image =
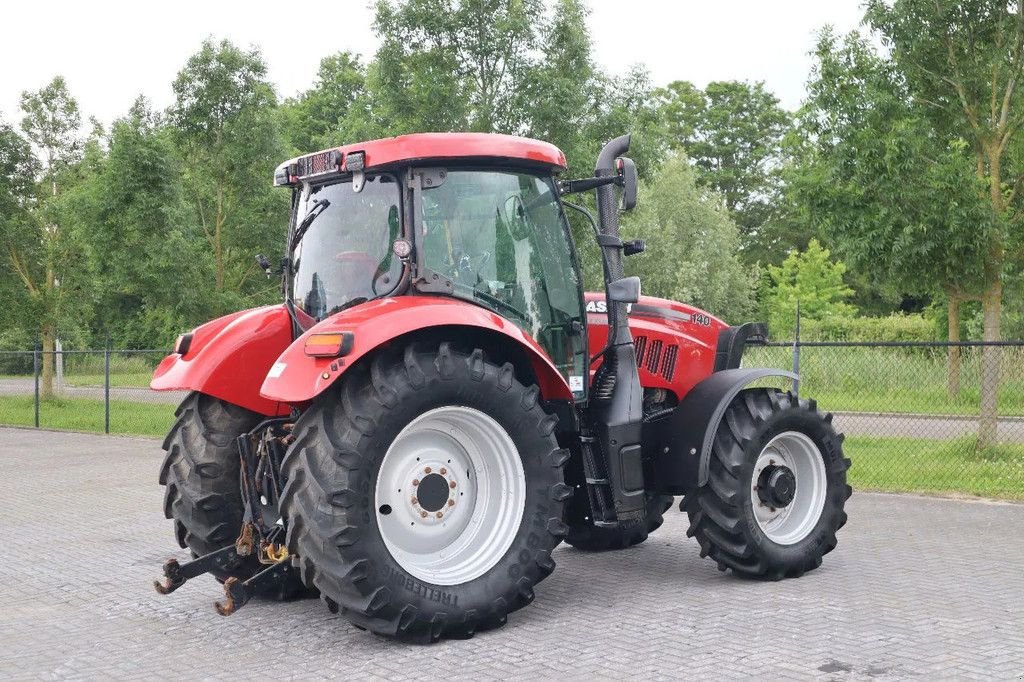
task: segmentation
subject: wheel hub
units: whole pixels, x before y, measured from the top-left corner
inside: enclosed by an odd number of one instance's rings
[[[453,474],[446,466],[435,467],[425,466],[417,473],[412,475],[422,478],[413,478],[411,482],[411,495],[409,502],[414,512],[422,518],[443,518],[446,513],[453,511],[457,502],[456,491],[459,487],[458,483]]]
[[[426,412],[408,424],[391,444],[380,466],[375,493],[378,526],[385,544],[395,560],[414,577],[433,584],[454,585],[474,579],[491,568],[511,545],[525,510],[526,487],[522,461],[511,437],[497,421],[478,410],[461,406],[446,406]]]
[[[818,446],[805,432],[787,431],[778,434],[767,443],[758,456],[750,482],[752,492],[749,498],[754,517],[760,529],[770,541],[782,545],[793,545],[811,533],[821,517],[824,508],[828,483],[824,460]]]
[[[758,478],[757,493],[762,504],[775,508],[785,508],[792,502],[796,491],[796,480],[792,471],[784,465],[769,465],[762,470]]]

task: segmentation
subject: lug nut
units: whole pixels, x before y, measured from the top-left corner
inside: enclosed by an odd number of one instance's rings
[[[425,472],[426,474],[430,474],[432,471],[431,466],[430,468],[429,466],[425,468]]]
[[[436,517],[440,519],[441,518],[443,517],[443,513],[439,511],[436,513]]]
[[[425,511],[421,511],[420,514],[422,518],[426,518],[427,516],[427,512]]]
[[[414,505],[416,505],[418,504],[418,500],[414,495],[411,499],[411,503]]]
[[[455,481],[451,481],[449,485],[452,489],[456,488],[456,483]]]
[[[449,507],[454,506],[455,502],[454,499],[449,499],[447,503]]]
[[[446,475],[447,473],[447,469],[443,467],[442,467],[439,472],[442,475]]]
[[[418,486],[420,482],[418,479],[414,479],[412,483],[413,486]]]

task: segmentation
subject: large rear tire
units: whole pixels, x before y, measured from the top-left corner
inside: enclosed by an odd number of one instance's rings
[[[533,587],[555,569],[550,553],[566,533],[561,506],[572,490],[564,484],[562,469],[569,454],[558,447],[553,434],[556,420],[540,407],[536,386],[524,386],[515,379],[512,365],[494,366],[479,349],[463,355],[444,343],[438,350],[422,351],[410,346],[350,369],[339,386],[317,400],[295,426],[296,439],[282,467],[288,480],[281,505],[288,522],[288,547],[298,558],[303,581],[319,589],[328,606],[341,612],[357,626],[382,635],[427,642],[446,637],[465,637],[505,622],[507,614],[533,601]]]
[[[569,532],[564,542],[580,550],[596,552],[625,549],[643,542],[664,523],[664,513],[672,506],[673,496],[648,493],[646,515],[642,522],[625,528],[607,528],[594,526],[586,517],[590,514],[589,504],[586,494],[578,492],[570,501],[568,518]]]
[[[199,556],[215,551],[235,542],[240,532],[244,510],[240,487],[240,460],[234,442],[237,437],[251,430],[265,417],[238,406],[199,392],[191,392],[176,410],[176,421],[162,444],[167,453],[160,471],[159,482],[165,487],[164,510],[166,518],[174,520],[175,535],[180,546]],[[284,581],[268,585],[260,595],[284,600],[305,591],[295,576]],[[245,559],[230,571],[214,571],[214,576],[222,582],[231,576],[245,581],[263,567],[254,556]]]
[[[716,561],[720,570],[732,569],[736,574],[775,580],[799,576],[821,565],[823,556],[837,547],[836,533],[846,522],[845,503],[852,491],[845,478],[851,461],[843,457],[842,438],[831,425],[831,416],[818,413],[815,403],[772,389],[749,389],[741,392],[728,408],[716,433],[709,463],[709,483],[686,494],[683,503],[691,524],[687,534],[698,539],[702,554]]]

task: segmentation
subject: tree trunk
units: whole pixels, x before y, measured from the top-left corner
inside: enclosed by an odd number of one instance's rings
[[[40,394],[42,399],[48,399],[54,397],[54,380],[55,336],[54,329],[49,325],[45,325],[41,331],[41,371]]]
[[[1000,377],[1001,348],[997,346],[984,346],[982,354],[978,449],[991,447],[997,443],[998,411],[998,392]],[[984,328],[983,337],[984,341],[1000,341],[1001,292],[1001,281],[997,278],[983,297],[983,322]]]
[[[957,346],[949,346],[947,362],[948,368],[948,397],[952,400],[956,399],[959,395],[961,387],[961,349]],[[947,312],[948,322],[948,342],[960,342],[960,322],[959,315],[960,299],[951,292],[948,296]]]

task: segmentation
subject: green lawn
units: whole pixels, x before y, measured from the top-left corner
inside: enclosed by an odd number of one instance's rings
[[[806,347],[801,349],[801,395],[814,398],[822,409],[833,411],[850,411],[970,415],[979,413],[981,355],[978,349],[964,349],[962,366],[962,389],[954,400],[947,395],[947,373],[945,349],[912,349],[849,347]],[[1024,349],[1002,348],[999,413],[1004,416],[1024,416]],[[792,369],[792,352],[790,348],[772,347],[750,347],[744,355],[744,366]]]
[[[997,498],[1024,500],[1024,445],[1002,445],[980,452],[974,449],[974,440],[970,438],[948,441],[902,438],[848,437],[844,444],[845,454],[854,461],[847,477],[855,489],[948,494],[958,493]]]
[[[110,433],[158,436],[164,436],[173,422],[176,406],[172,404],[155,404],[111,399],[110,410]],[[47,428],[102,433],[104,429],[104,409],[102,400],[79,398],[61,398],[41,402],[40,408],[40,426]],[[34,426],[34,396],[0,396],[0,424],[23,426]]]
[[[110,379],[112,388],[148,388],[153,372],[112,373]],[[104,387],[104,376],[101,372],[97,374],[74,374],[65,376],[65,381],[69,386],[84,387]]]

